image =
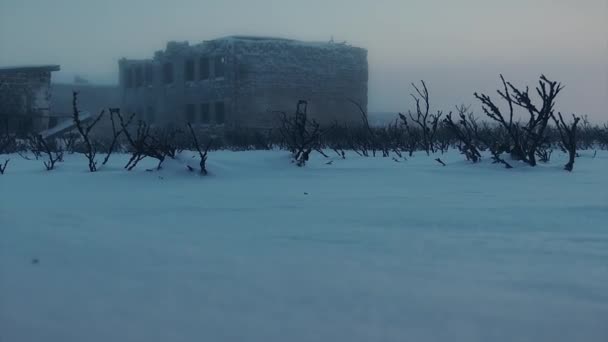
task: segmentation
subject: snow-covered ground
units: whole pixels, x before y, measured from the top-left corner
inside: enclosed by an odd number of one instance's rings
[[[130,173],[120,169],[128,156],[115,156],[110,167],[91,175],[82,156],[71,155],[53,171],[47,172],[40,161],[26,161],[14,155],[4,176],[0,176],[0,342],[216,341],[509,341],[608,341],[608,153],[583,153],[571,174],[562,170],[563,157],[555,156],[551,164],[507,170],[486,161],[479,165],[468,164],[455,152],[442,156],[446,167],[421,154],[399,164],[388,158],[360,158],[351,153],[346,160],[335,159],[331,165],[317,154],[305,169],[293,166],[285,152],[213,152],[209,157],[209,177],[189,173],[176,161],[157,172],[144,171],[154,163],[150,160]]]

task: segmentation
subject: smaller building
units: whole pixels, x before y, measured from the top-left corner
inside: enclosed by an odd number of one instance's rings
[[[42,65],[38,66],[0,67],[0,123],[4,129],[8,128],[8,131],[12,133],[25,134],[42,131],[48,128],[51,109],[51,73],[60,70],[60,65]]]

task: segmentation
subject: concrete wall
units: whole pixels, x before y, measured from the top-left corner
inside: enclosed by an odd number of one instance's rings
[[[51,71],[56,70],[53,68],[17,68],[13,69],[0,69],[0,86],[2,87],[0,97],[0,116],[4,124],[8,121],[8,126],[11,131],[24,133],[31,132],[37,132],[48,128],[49,121],[49,117],[51,110],[51,91],[50,87]]]
[[[277,116],[276,112],[294,113],[298,100],[307,100],[310,116],[323,124],[330,124],[335,121],[344,122],[360,122],[360,113],[350,100],[356,101],[366,110],[367,100],[368,67],[366,50],[339,44],[310,43],[289,41],[266,41],[252,42],[238,39],[235,43],[235,56],[237,68],[236,105],[237,120],[245,125],[272,125]]]
[[[233,88],[232,75],[226,75],[222,77],[216,77],[214,62],[216,58],[229,55],[222,46],[217,46],[213,44],[192,47],[185,43],[168,43],[166,51],[157,52],[153,60],[120,60],[119,67],[122,102],[122,109],[127,112],[135,112],[139,118],[158,125],[183,125],[188,121],[187,106],[191,105],[195,107],[194,115],[197,123],[201,118],[201,106],[208,103],[211,109],[217,101],[223,103],[231,109]],[[210,62],[209,77],[204,79],[200,77],[201,67],[200,58],[207,58]],[[172,71],[172,82],[164,82],[164,71],[165,65],[171,65]],[[193,78],[190,82],[186,78],[185,67],[189,60],[193,66]],[[136,76],[138,72],[143,74],[143,82],[137,85]],[[152,73],[151,77],[146,77],[146,70]],[[130,76],[132,81],[127,81]],[[226,70],[229,74],[232,70]]]
[[[100,111],[105,111],[105,115],[94,128],[93,133],[103,137],[109,136],[112,131],[111,122],[108,113],[108,108],[117,108],[121,106],[120,88],[116,85],[75,84],[52,84],[51,89],[53,96],[53,109],[51,113],[51,128],[55,125],[62,125],[65,121],[73,122],[73,91],[78,92],[78,99],[77,103],[78,109],[82,112],[88,112],[92,115],[99,115]]]
[[[328,124],[336,120],[343,122],[360,122],[360,113],[348,99],[356,101],[366,109],[368,73],[366,50],[341,44],[327,43],[309,43],[283,39],[246,37],[229,37],[191,46],[187,43],[170,42],[166,50],[157,52],[153,58],[148,60],[121,60],[119,64],[122,110],[138,113],[139,117],[160,125],[180,125],[194,118],[194,122],[202,125],[203,107],[209,106],[210,125],[217,124],[215,109],[223,109],[225,126],[262,128],[274,126],[278,110],[293,114],[298,100],[309,100],[309,114],[324,124]],[[164,69],[168,62],[173,68],[172,83],[163,81]],[[190,79],[187,75],[191,71],[195,77]],[[190,112],[194,107],[194,115]]]

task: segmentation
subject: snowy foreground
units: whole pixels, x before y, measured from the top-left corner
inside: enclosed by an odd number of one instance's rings
[[[160,172],[145,172],[154,162],[145,162],[131,173],[121,170],[128,156],[115,156],[110,166],[95,174],[88,173],[84,157],[72,155],[54,171],[46,172],[41,161],[26,161],[14,155],[0,182],[0,342],[226,341],[552,341],[608,342],[608,153],[583,152],[572,174],[563,171],[559,155],[551,164],[507,170],[486,161],[480,165],[467,164],[456,152],[443,156],[446,168],[422,154],[398,164],[389,158],[361,158],[353,154],[328,166],[317,154],[305,169],[293,166],[285,152],[213,152],[209,158],[209,177],[189,173],[177,162],[168,163]]]

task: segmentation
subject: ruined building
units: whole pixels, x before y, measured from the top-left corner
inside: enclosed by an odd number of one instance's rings
[[[51,109],[51,90],[50,86],[51,78],[51,73],[60,69],[59,65],[45,65],[41,66],[5,67],[0,68],[0,121],[1,129],[8,129],[12,133],[27,134],[41,131],[47,129],[50,123],[52,124],[50,117]]]
[[[186,42],[169,42],[165,51],[158,51],[152,59],[140,60],[121,59],[119,63],[120,86],[122,109],[137,114],[138,118],[155,125],[182,125],[188,122],[199,125],[230,127],[268,128],[275,125],[280,112],[294,113],[298,100],[307,100],[309,115],[325,125],[335,122],[361,122],[361,114],[353,102],[360,104],[365,111],[367,107],[368,73],[367,50],[335,42],[318,43],[276,38],[233,36],[192,45]]]

